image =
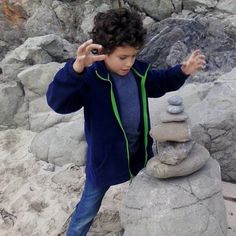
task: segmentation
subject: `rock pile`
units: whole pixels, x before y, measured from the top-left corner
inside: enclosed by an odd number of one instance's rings
[[[158,141],[158,154],[148,161],[146,169],[139,172],[132,182],[124,199],[122,208],[120,212],[121,223],[124,229],[124,236],[148,235],[149,236],[164,236],[168,235],[177,236],[187,236],[191,235],[200,236],[207,236],[211,235],[220,236],[227,236],[227,227],[226,212],[222,192],[220,170],[218,162],[212,159],[206,149],[192,140],[190,126],[190,120],[184,110],[182,98],[174,96],[168,100],[169,104],[165,113],[161,115],[161,124],[155,127],[151,131],[151,136]]]
[[[192,140],[190,122],[188,115],[184,112],[184,108],[182,98],[178,96],[173,96],[168,99],[169,104],[166,112],[161,114],[161,124],[158,125],[151,129],[151,135],[154,140],[158,141],[158,155],[153,158],[148,162],[147,167],[147,173],[155,177],[162,178],[166,178],[178,176],[183,176],[191,174],[198,170],[204,166],[208,160],[210,156],[207,150],[203,147]]]

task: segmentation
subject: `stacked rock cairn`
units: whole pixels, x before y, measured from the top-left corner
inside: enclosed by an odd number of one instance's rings
[[[151,129],[150,134],[153,139],[157,142],[157,147],[158,151],[157,155],[150,159],[147,164],[146,170],[149,175],[159,178],[167,178],[181,176],[185,176],[193,173],[197,171],[204,166],[210,157],[209,153],[204,147],[196,143],[192,140],[190,120],[188,116],[184,111],[183,101],[182,97],[178,96],[172,96],[167,100],[168,104],[167,111],[161,114],[161,123]]]

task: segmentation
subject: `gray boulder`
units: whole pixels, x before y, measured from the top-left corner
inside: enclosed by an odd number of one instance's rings
[[[182,9],[181,4],[182,6],[182,0],[153,0],[149,1],[133,0],[127,0],[128,3],[132,6],[134,6],[140,10],[145,12],[148,15],[157,20],[162,20],[168,17],[170,17],[173,12],[180,12]]]
[[[49,62],[51,63],[43,64],[39,64],[29,67],[21,72],[17,75],[18,80],[23,84],[24,88],[26,94],[25,95],[27,99],[29,101],[39,97],[46,94],[47,89],[49,84],[52,80],[57,71],[62,68],[65,65],[54,62]]]
[[[17,76],[20,72],[33,65],[38,64],[45,64],[54,61],[61,62],[73,57],[74,57],[76,51],[76,47],[64,39],[60,38],[59,36],[53,35],[48,35],[44,36],[31,38],[29,38],[24,42],[25,43],[14,50],[8,53],[4,59],[0,62],[0,66],[3,72],[3,81],[13,80],[17,80]]]
[[[227,236],[227,231],[226,212],[222,192],[220,171],[219,164],[214,160],[210,159],[206,165],[199,171],[187,177],[175,178],[164,180],[159,180],[148,175],[145,170],[141,171],[133,180],[124,199],[122,208],[120,212],[121,222],[125,230],[124,236],[142,236],[146,235],[151,236],[164,236],[168,235],[175,236],[207,236],[211,235],[220,236]]]
[[[183,12],[183,15],[179,14],[151,25],[148,32],[147,43],[144,48],[140,53],[139,57],[144,60],[147,61],[160,68],[172,66],[185,60],[192,50],[199,48],[205,54],[207,61],[205,69],[190,77],[186,82],[206,82],[215,80],[222,73],[228,72],[236,66],[236,58],[235,60],[236,47],[234,43],[236,34],[235,20],[231,19],[232,16],[221,16],[216,14],[214,15],[207,14],[203,17],[196,14],[197,13],[185,16]]]
[[[236,14],[236,2],[233,0],[221,0],[219,1],[218,2],[218,3],[216,7],[217,9],[231,13]]]
[[[15,116],[22,106],[24,102],[24,92],[20,83],[13,81],[12,82],[4,83],[0,83],[0,125],[0,130],[4,130],[8,128],[16,128],[17,124],[17,121],[15,120]]]
[[[83,127],[83,120],[78,121],[74,121],[66,123],[59,124],[40,133],[36,135],[31,144],[30,150],[34,155],[38,159],[54,164],[61,166],[68,163],[73,163],[77,165],[81,166],[85,164],[85,158],[87,146],[84,135]]]
[[[236,137],[236,118],[235,114],[236,106],[235,99],[236,101],[236,68],[231,73],[226,74],[216,81],[214,87],[209,92],[207,96],[200,102],[194,105],[188,109],[188,113],[191,118],[192,126],[192,133],[194,140],[203,145],[208,149],[212,157],[218,161],[219,161],[222,171],[222,178],[227,181],[236,181]]]

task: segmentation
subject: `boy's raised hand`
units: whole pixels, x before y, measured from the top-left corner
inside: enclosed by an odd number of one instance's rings
[[[190,56],[186,62],[185,60],[182,64],[181,68],[183,72],[187,75],[190,75],[194,73],[195,72],[200,69],[204,69],[206,63],[205,58],[205,56],[199,51],[201,50],[195,50]]]
[[[101,55],[94,55],[91,53],[93,49],[94,50],[98,50],[99,53],[102,49],[102,46],[98,44],[93,44],[92,38],[83,43],[77,50],[77,54],[75,62],[73,64],[73,68],[77,73],[81,73],[84,69],[86,67],[90,65],[94,62],[97,61],[101,61],[105,59],[106,57],[106,55],[105,54]]]

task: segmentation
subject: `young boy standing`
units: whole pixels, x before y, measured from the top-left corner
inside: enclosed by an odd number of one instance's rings
[[[136,60],[136,56],[144,44],[146,31],[143,27],[141,18],[137,13],[124,8],[120,8],[97,14],[94,20],[94,27],[91,33],[92,39],[85,42],[78,48],[76,59],[69,61],[56,75],[49,87],[47,93],[47,100],[50,107],[58,113],[65,114],[77,111],[83,107],[85,120],[85,135],[88,146],[86,166],[86,178],[84,190],[80,201],[77,205],[70,222],[67,232],[67,236],[82,236],[86,235],[92,222],[100,207],[104,195],[110,186],[124,182],[136,175],[153,155],[152,150],[152,140],[149,135],[150,125],[148,105],[148,97],[159,97],[170,91],[177,90],[182,86],[189,75],[204,67],[205,58],[197,49],[186,62],[166,70],[152,69],[149,64]],[[97,56],[91,53],[95,51],[99,52]]]

